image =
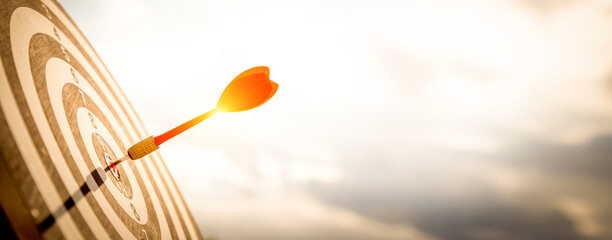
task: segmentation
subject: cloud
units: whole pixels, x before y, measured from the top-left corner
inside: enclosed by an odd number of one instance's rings
[[[426,151],[415,149],[405,149],[413,154],[384,156],[385,146],[364,149],[343,154],[340,158],[351,159],[341,166],[346,176],[336,184],[309,183],[307,189],[329,203],[381,221],[392,223],[410,223],[433,236],[452,239],[578,239],[582,238],[605,239],[612,235],[604,226],[612,225],[609,217],[612,213],[612,191],[607,187],[612,184],[609,146],[612,142],[612,136],[606,135],[584,145],[569,147],[565,145],[546,143],[525,138],[517,139],[518,145],[493,154],[444,150]]]
[[[612,63],[612,14],[604,1],[468,1],[302,2],[269,1],[256,3],[187,1],[169,7],[164,3],[97,1],[99,12],[75,0],[64,5],[98,50],[152,133],[158,133],[212,108],[227,81],[246,68],[267,63],[271,68],[271,78],[280,84],[278,95],[263,107],[252,112],[218,115],[160,149],[205,235],[241,239],[301,239],[323,238],[346,239],[413,239],[417,238],[480,239],[612,239],[611,170],[612,99],[610,75]]]

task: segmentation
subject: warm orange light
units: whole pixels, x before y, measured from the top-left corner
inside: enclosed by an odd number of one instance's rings
[[[261,66],[249,69],[243,72],[231,81],[222,93],[215,109],[209,111],[174,128],[154,138],[156,144],[159,145],[210,117],[217,112],[237,112],[249,110],[257,107],[263,104],[273,97],[279,85],[269,79],[269,67]]]
[[[226,88],[218,101],[216,109],[223,112],[237,112],[244,111],[258,107],[269,100],[275,93],[279,85],[269,79],[269,69],[266,67],[256,67],[245,71],[236,77]]]

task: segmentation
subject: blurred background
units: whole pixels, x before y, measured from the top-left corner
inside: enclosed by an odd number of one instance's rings
[[[275,97],[260,108],[242,113],[219,114],[165,144],[160,150],[202,232],[210,239],[612,239],[612,1],[547,0],[307,1],[259,1],[59,0],[108,66],[152,135],[161,133],[214,107],[225,85],[246,68],[262,65],[270,66],[272,79],[281,85]]]

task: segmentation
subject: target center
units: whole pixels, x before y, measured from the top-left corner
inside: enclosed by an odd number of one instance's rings
[[[105,153],[104,154],[104,158],[107,165],[107,166],[112,174],[115,178],[116,180],[120,180],[120,176],[119,172],[115,163],[109,154]]]

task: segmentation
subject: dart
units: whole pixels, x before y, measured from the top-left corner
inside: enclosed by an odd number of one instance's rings
[[[150,136],[133,145],[128,150],[126,155],[114,163],[113,166],[127,159],[137,160],[157,150],[161,144],[171,139],[212,116],[218,112],[240,112],[249,110],[257,107],[265,103],[274,96],[278,87],[277,83],[269,79],[269,68],[264,66],[259,66],[247,70],[241,73],[230,82],[221,95],[215,108],[180,125],[158,136]]]

